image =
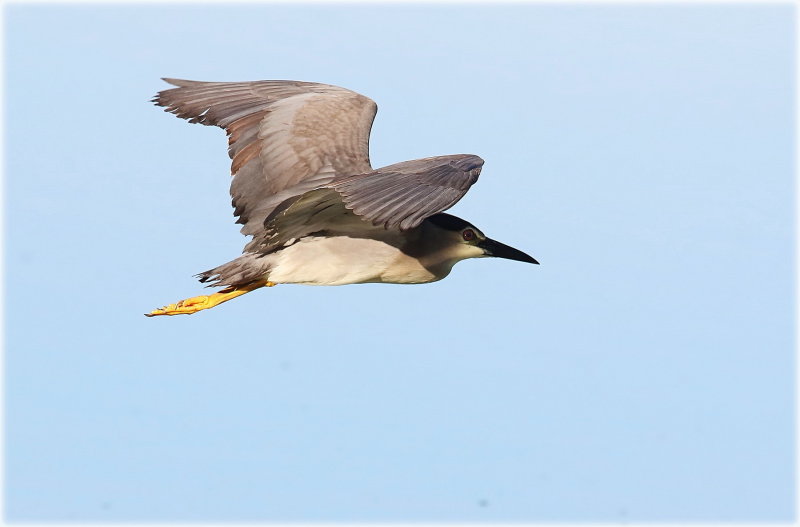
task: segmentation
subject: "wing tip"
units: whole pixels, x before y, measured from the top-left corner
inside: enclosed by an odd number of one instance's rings
[[[459,168],[467,172],[470,172],[474,170],[480,170],[485,162],[480,156],[473,154],[457,154],[458,159],[453,160],[450,164]]]

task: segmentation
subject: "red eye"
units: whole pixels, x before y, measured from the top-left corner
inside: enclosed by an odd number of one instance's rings
[[[476,236],[474,231],[471,229],[467,229],[462,232],[462,236],[465,241],[470,241],[474,240]]]

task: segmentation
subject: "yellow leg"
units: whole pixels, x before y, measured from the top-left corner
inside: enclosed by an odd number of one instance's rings
[[[213,294],[194,297],[179,301],[175,304],[171,304],[159,309],[156,309],[145,315],[149,317],[155,316],[166,315],[192,314],[201,310],[212,308],[222,303],[262,287],[271,287],[276,284],[268,281],[260,280],[238,287],[230,287]]]

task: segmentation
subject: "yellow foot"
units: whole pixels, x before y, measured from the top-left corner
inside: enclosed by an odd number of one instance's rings
[[[264,287],[271,287],[275,285],[274,283],[262,280],[249,283],[243,286],[235,287],[230,287],[213,294],[194,297],[182,300],[174,304],[170,304],[159,309],[156,309],[144,315],[150,317],[154,316],[167,315],[192,314],[196,312],[210,308],[259,288]]]

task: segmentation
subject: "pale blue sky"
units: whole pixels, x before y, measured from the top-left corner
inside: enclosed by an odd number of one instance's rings
[[[258,5],[7,6],[5,13],[6,131],[5,509],[8,520],[57,521],[631,521],[790,521],[794,513],[793,9],[792,5],[578,5],[310,6]],[[431,155],[472,152],[487,160],[480,181],[452,211],[540,260],[540,267],[498,260],[465,261],[443,282],[421,286],[278,287],[259,291],[195,316],[147,319],[141,313],[203,291],[192,275],[236,257],[245,242],[233,222],[224,132],[179,120],[147,102],[164,85],[159,76],[209,80],[299,79],[341,85],[368,95],[380,105],[370,147],[374,166]]]

